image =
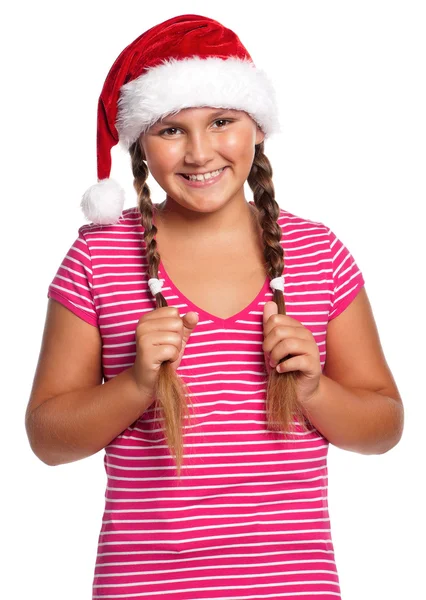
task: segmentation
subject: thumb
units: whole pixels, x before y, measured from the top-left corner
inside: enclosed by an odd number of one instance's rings
[[[195,312],[195,311],[191,311],[187,313],[182,317],[184,326],[184,330],[183,339],[186,341],[197,324],[199,319],[198,313]]]
[[[278,307],[276,303],[272,301],[269,301],[265,303],[263,313],[263,325],[265,326],[271,315],[279,313],[278,312]]]

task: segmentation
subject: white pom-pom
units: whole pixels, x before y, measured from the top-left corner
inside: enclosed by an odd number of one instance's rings
[[[118,183],[112,179],[103,179],[96,184],[91,186],[84,194],[81,201],[81,207],[86,219],[96,224],[113,224],[117,223],[122,213],[124,205],[125,195],[124,191]]]

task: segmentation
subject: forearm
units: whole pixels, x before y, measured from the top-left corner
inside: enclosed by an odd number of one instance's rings
[[[349,388],[342,385],[322,374],[318,391],[314,397],[302,405],[305,414],[315,428],[331,443],[339,448],[363,454],[382,454],[394,447],[400,439],[403,431],[404,413],[402,402],[375,392],[357,388]]]
[[[76,461],[94,454],[104,448],[130,425],[135,422],[151,403],[152,399],[141,392],[131,376],[129,368],[107,382],[97,386],[65,393],[49,399],[36,408],[26,419],[27,432],[33,452],[45,463],[52,466]]]

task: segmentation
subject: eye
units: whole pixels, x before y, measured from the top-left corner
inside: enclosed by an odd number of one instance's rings
[[[168,132],[172,132],[172,131],[176,132],[181,130],[178,128],[170,127],[159,132],[159,135],[166,135],[166,137],[174,137],[174,134],[169,135]],[[232,120],[228,119],[218,119],[213,123],[224,123],[222,124],[232,123]],[[220,128],[224,128],[222,127],[217,127]]]
[[[163,130],[158,133],[161,135],[163,135],[167,133],[165,132],[174,131],[178,131],[178,128],[176,128],[170,127],[172,128],[168,128]],[[168,137],[170,137],[169,135]]]
[[[231,123],[232,121],[228,119],[219,119],[214,122],[216,123],[220,123],[218,122],[225,123]],[[220,128],[222,128],[221,126]]]

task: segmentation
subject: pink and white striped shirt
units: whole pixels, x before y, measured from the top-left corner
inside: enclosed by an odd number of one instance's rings
[[[341,598],[328,510],[327,440],[314,428],[304,433],[299,424],[289,439],[265,429],[266,374],[263,351],[263,305],[273,298],[268,277],[256,297],[239,313],[225,320],[204,311],[179,292],[160,262],[159,277],[165,279],[162,291],[169,305],[178,308],[181,316],[192,309],[199,313],[199,321],[188,342],[178,373],[189,387],[196,411],[184,433],[185,454],[181,480],[177,480],[174,464],[158,423],[153,420],[153,406],[105,448],[104,462],[107,476],[104,513],[98,544],[92,598],[145,600],[159,597],[168,600],[233,600],[318,598],[332,600]],[[136,356],[135,330],[142,313],[155,310],[155,301],[149,289],[143,231],[137,206],[124,210],[119,225],[83,225],[49,287],[47,294],[99,330],[102,340],[102,364],[105,382],[133,364]],[[365,282],[350,252],[329,228],[281,209],[278,221],[283,233],[285,302],[288,315],[300,321],[314,336],[319,348],[322,369],[325,363],[327,323],[347,308]]]

